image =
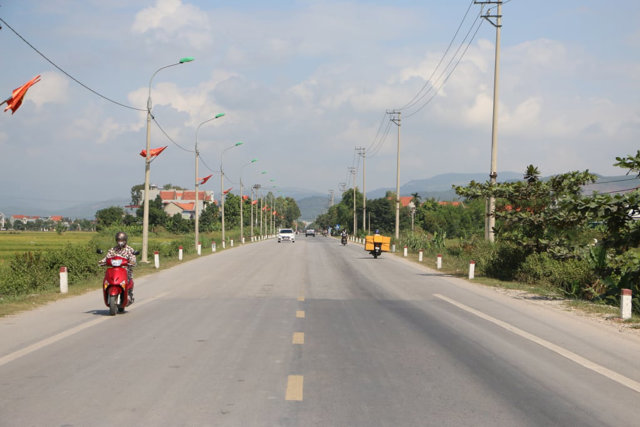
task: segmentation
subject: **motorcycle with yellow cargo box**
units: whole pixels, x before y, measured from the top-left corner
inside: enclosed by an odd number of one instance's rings
[[[373,255],[374,259],[381,255],[382,252],[389,252],[390,249],[391,237],[383,236],[379,234],[372,235],[365,236],[365,251],[367,251]]]

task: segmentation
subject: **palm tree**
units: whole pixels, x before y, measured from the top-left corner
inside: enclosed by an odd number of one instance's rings
[[[524,179],[530,184],[531,184],[538,181],[540,176],[540,173],[537,167],[532,166],[534,165],[528,165],[525,172]]]

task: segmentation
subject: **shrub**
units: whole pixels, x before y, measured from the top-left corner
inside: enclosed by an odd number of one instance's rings
[[[476,251],[480,260],[482,272],[487,276],[508,281],[514,280],[520,266],[525,260],[528,254],[526,248],[507,242],[499,242],[491,246],[489,251],[481,245],[476,246]]]
[[[528,283],[535,283],[557,288],[566,295],[571,297],[592,299],[602,293],[606,289],[598,283],[600,283],[595,273],[587,260],[575,259],[568,259],[560,260],[554,259],[549,253],[535,253],[528,256],[525,261],[521,264],[516,274],[516,278],[520,281]]]

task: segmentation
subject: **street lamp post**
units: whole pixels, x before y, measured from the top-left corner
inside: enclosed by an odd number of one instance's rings
[[[199,165],[198,135],[200,127],[206,123],[224,116],[226,113],[218,113],[214,117],[204,121],[198,125],[196,132],[195,145],[195,211],[195,243],[196,251],[199,243],[199,205],[198,207],[199,199],[199,171],[198,173]]]
[[[244,244],[244,237],[243,216],[243,208],[244,204],[243,195],[243,191],[242,172],[245,167],[257,162],[257,159],[253,159],[241,167],[240,174],[240,242]]]
[[[255,184],[252,186],[251,201],[251,226],[250,231],[251,237],[253,240],[254,234],[254,230],[253,232],[254,224],[254,206],[253,208],[254,202],[254,194],[258,195],[257,194],[257,190],[259,190],[261,186],[260,184]],[[263,174],[267,174],[267,171],[262,171],[260,174],[265,175]],[[256,217],[256,221],[257,223],[257,219]]]
[[[151,89],[152,81],[158,72],[166,68],[193,61],[194,57],[186,57],[181,59],[176,63],[161,67],[154,72],[149,81],[147,105],[146,136],[145,178],[144,189],[143,223],[142,250],[142,258],[141,262],[148,263],[148,241],[149,219],[149,192],[150,170],[151,155],[150,152],[150,128],[152,101],[151,100]]]
[[[225,152],[231,149],[239,146],[243,144],[243,142],[238,142],[233,145],[223,150],[220,155],[220,159],[221,193],[221,219],[222,237],[222,241],[225,242],[225,212],[224,208],[225,202],[224,186],[223,181],[224,183],[223,160],[223,156]]]

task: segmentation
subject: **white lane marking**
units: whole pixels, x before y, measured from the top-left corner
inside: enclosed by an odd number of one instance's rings
[[[640,383],[585,358],[564,348],[543,339],[520,329],[512,325],[492,317],[488,315],[440,294],[434,294],[434,296],[447,302],[461,309],[477,316],[509,331],[558,354],[590,370],[606,377],[636,392],[640,393]]]
[[[35,343],[24,348],[4,356],[0,358],[0,367],[19,358],[43,348],[49,345],[64,339],[81,331],[87,329],[105,321],[109,320],[112,316],[105,316],[82,324]],[[156,296],[156,297],[140,302],[135,305],[136,309],[151,302],[161,298],[169,294],[169,292],[165,292]]]

